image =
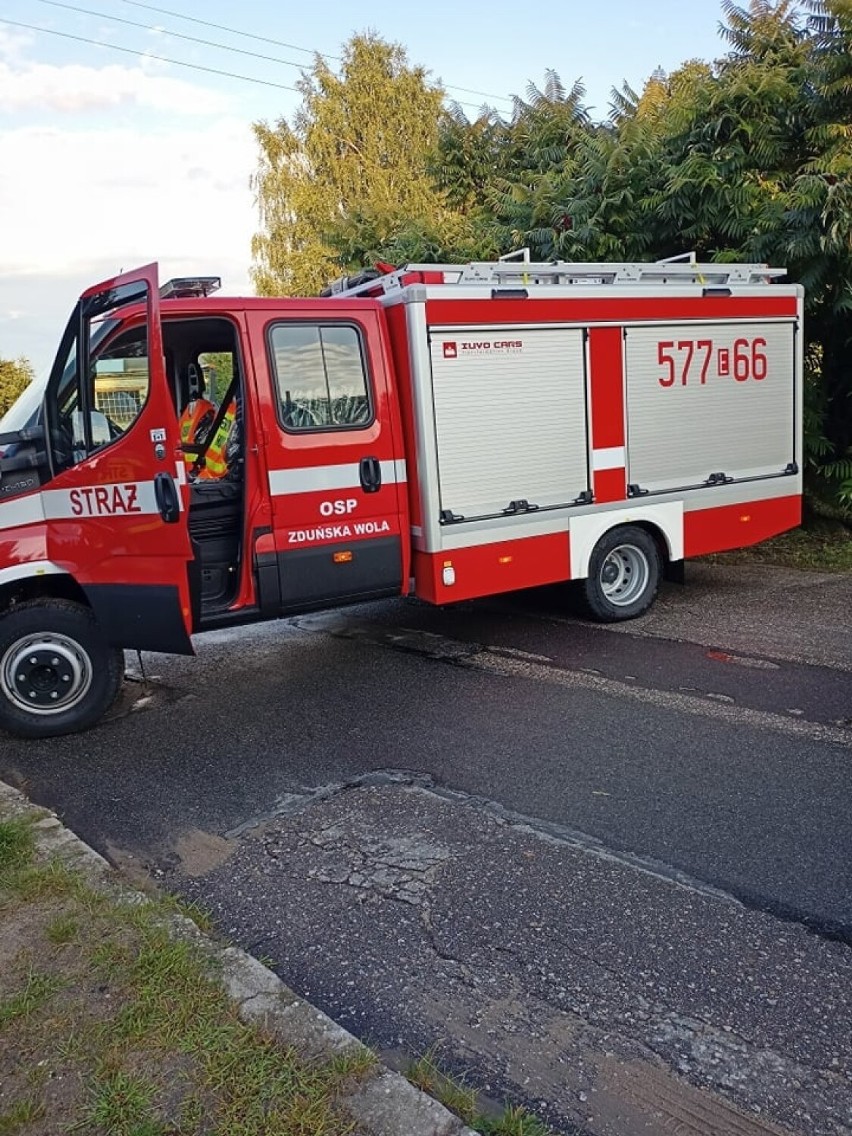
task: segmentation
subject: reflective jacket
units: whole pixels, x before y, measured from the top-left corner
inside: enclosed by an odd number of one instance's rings
[[[236,400],[232,400],[203,456],[203,464],[198,473],[198,477],[204,479],[217,479],[222,478],[228,473],[228,450],[230,437],[236,420],[237,412]]]
[[[199,444],[204,441],[205,434],[214,420],[217,412],[216,405],[206,398],[197,398],[189,402],[182,412],[179,423],[181,443],[186,445]],[[186,459],[191,460],[190,454]]]

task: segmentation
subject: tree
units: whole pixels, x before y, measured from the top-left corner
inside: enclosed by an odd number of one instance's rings
[[[464,213],[481,246],[492,256],[528,245],[539,258],[554,256],[560,234],[571,223],[562,206],[567,193],[566,186],[574,172],[574,157],[583,140],[595,130],[583,101],[586,91],[579,80],[567,90],[555,70],[547,70],[543,90],[529,83],[526,100],[515,96],[511,120],[506,122],[488,107],[471,123],[457,106],[441,124],[438,155],[431,168],[439,185],[449,194],[452,204]]]
[[[291,124],[281,118],[273,127],[264,121],[253,125],[260,152],[258,168],[253,181],[263,230],[253,239],[254,281],[260,294],[314,294],[342,271],[362,268],[396,242],[416,249],[419,243],[436,244],[461,236],[464,224],[426,170],[437,143],[439,124],[445,114],[442,88],[429,82],[423,69],[409,64],[404,48],[368,34],[354,36],[345,46],[339,75],[319,56],[298,85],[304,99]]]
[[[8,360],[0,358],[0,416],[4,415],[25,389],[34,377],[34,372],[30,363],[23,356],[15,360]]]
[[[811,43],[810,114],[807,138],[810,157],[791,190],[789,208],[791,250],[795,256],[801,280],[809,287],[809,357],[816,362],[810,394],[811,450],[814,466],[847,507],[852,506],[852,4],[847,0],[808,0],[809,17],[807,23]]]

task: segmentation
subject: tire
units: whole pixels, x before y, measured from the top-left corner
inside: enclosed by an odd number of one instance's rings
[[[591,553],[588,578],[577,582],[580,605],[585,615],[599,622],[614,622],[636,618],[649,609],[657,595],[661,573],[661,557],[654,538],[644,529],[634,526],[623,526],[609,531],[601,537]]]
[[[108,645],[91,611],[83,605],[62,599],[47,598],[15,605],[0,616],[0,727],[19,738],[42,738],[78,732],[95,724],[114,702],[123,681],[124,667],[123,651]]]

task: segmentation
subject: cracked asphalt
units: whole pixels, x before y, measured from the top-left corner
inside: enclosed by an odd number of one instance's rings
[[[492,1097],[529,1103],[561,1132],[608,1136],[656,1133],[830,1136],[852,1133],[852,792],[851,578],[704,564],[690,566],[688,587],[668,586],[651,615],[611,630],[571,622],[558,589],[438,611],[403,600],[200,638],[198,660],[145,657],[151,686],[129,683],[116,719],[87,735],[29,745],[0,743],[0,776],[58,812],[77,833],[132,873],[150,873],[209,908],[222,932],[272,964],[284,980],[398,1065],[436,1045],[445,1066],[468,1075]]]
[[[724,1089],[731,1100],[788,1121],[802,1131],[842,1130],[850,1102],[852,1039],[847,1028],[852,1010],[852,969],[847,948],[722,899],[594,855],[422,787],[393,783],[345,788],[308,812],[294,812],[258,827],[228,860],[188,891],[214,906],[224,930],[257,952],[288,960],[285,979],[383,1051],[428,1049],[438,1037],[451,1039],[447,1052],[493,1088],[511,1083],[559,1125],[619,1119],[597,1115],[597,1095],[608,1087],[603,1058],[625,1064],[654,1056],[698,1085]]]

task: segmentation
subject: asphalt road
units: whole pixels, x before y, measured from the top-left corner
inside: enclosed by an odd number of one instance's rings
[[[685,588],[669,585],[651,616],[611,630],[572,622],[559,589],[439,611],[402,600],[202,638],[197,660],[145,657],[151,684],[129,683],[115,719],[79,738],[2,745],[0,775],[57,812],[84,838],[127,868],[152,872],[212,909],[223,931],[273,962],[284,980],[395,1060],[443,1043],[443,1059],[500,1095],[530,1101],[563,1131],[718,1133],[838,1133],[852,1132],[852,825],[852,636],[850,579],[698,565]]]

